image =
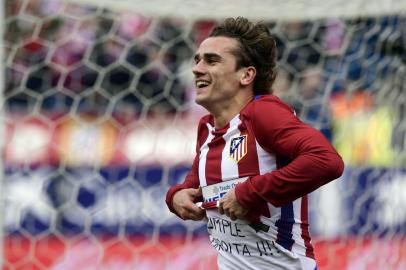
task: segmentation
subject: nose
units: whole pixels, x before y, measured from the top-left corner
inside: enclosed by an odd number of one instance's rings
[[[198,63],[194,64],[193,68],[192,69],[193,74],[197,77],[200,75],[203,75],[205,72],[204,67],[202,63],[204,61],[199,61]]]

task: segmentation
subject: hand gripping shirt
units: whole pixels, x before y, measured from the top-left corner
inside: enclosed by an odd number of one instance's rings
[[[249,211],[246,220],[231,221],[226,215],[220,215],[217,210],[207,210],[208,230],[212,246],[219,252],[218,263],[220,269],[315,269],[314,254],[309,231],[307,194],[341,175],[344,167],[341,157],[321,133],[298,119],[293,110],[274,95],[266,95],[257,98],[249,103],[224,127],[220,129],[214,128],[214,118],[209,114],[200,120],[198,130],[197,153],[190,172],[184,182],[173,187],[168,191],[166,200],[170,210],[176,214],[172,205],[172,197],[179,189],[203,187],[247,177],[245,181],[235,186],[237,201]]]

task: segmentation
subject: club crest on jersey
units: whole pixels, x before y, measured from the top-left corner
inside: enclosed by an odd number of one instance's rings
[[[247,153],[247,135],[241,135],[243,136],[236,137],[231,140],[230,145],[230,156],[234,161],[239,162]]]

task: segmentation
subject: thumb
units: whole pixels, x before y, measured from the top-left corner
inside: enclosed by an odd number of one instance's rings
[[[202,191],[201,187],[194,189],[190,189],[190,194],[195,197],[203,196],[202,195]]]

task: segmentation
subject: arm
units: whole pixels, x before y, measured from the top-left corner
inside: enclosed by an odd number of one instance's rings
[[[252,115],[253,129],[259,144],[267,151],[276,155],[278,163],[278,169],[263,175],[254,176],[236,187],[236,195],[240,204],[247,209],[251,208],[261,202],[267,201],[278,207],[290,202],[313,191],[319,187],[341,176],[344,166],[343,162],[341,158],[332,146],[320,132],[300,121],[286,105],[280,102],[277,98],[273,97],[255,104]],[[287,159],[291,162],[284,167],[281,160]]]
[[[198,172],[198,156],[196,156],[192,166],[191,170],[186,177],[184,182],[180,184],[174,186],[169,189],[166,195],[166,202],[168,207],[170,211],[174,213],[181,218],[184,219],[201,220],[204,216],[204,210],[203,210],[196,206],[194,202],[198,201],[202,197],[201,190],[199,187]]]
[[[208,133],[207,128],[205,128],[205,121],[207,121],[207,118],[202,118],[199,123],[198,132],[198,137],[196,147],[196,155],[194,160],[192,166],[191,170],[186,177],[183,183],[175,185],[168,190],[166,197],[166,202],[169,210],[179,216],[180,218],[184,219],[201,220],[205,215],[205,211],[199,207],[195,205],[195,202],[202,201],[202,197],[198,173],[199,159],[199,152],[200,146],[202,142],[198,139],[203,140],[207,137]]]

